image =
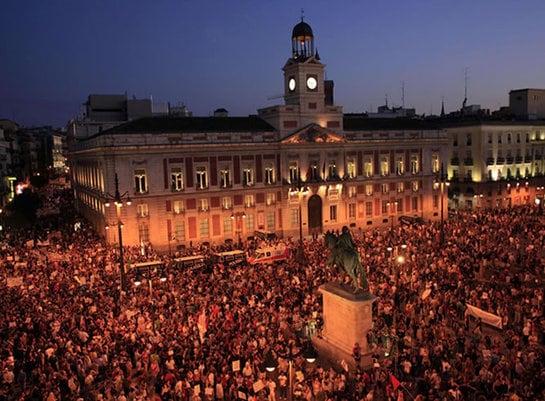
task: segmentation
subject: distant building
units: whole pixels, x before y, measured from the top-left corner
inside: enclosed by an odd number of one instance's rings
[[[414,108],[392,107],[391,109],[387,104],[379,107],[378,106],[377,113],[367,113],[368,118],[379,118],[383,119],[400,118],[412,118],[416,116],[416,112]]]
[[[512,114],[518,118],[532,120],[541,119],[545,119],[545,89],[520,89],[516,90],[509,91],[509,107]]]

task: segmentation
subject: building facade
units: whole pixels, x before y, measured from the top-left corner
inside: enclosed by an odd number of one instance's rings
[[[509,108],[511,112],[516,118],[532,120],[541,119],[545,119],[545,89],[520,89],[509,91]]]
[[[437,190],[442,166],[446,165],[447,133],[439,127],[416,121],[401,124],[392,120],[387,123],[373,122],[361,115],[344,115],[341,106],[333,105],[332,82],[325,80],[324,66],[315,50],[313,32],[309,25],[302,21],[293,28],[291,54],[284,66],[284,104],[259,110],[257,115],[245,117],[148,117],[126,123],[75,142],[71,148],[72,183],[78,209],[109,242],[119,242],[121,232],[123,244],[134,245],[149,241],[156,248],[164,251],[204,242],[220,244],[227,240],[244,240],[256,230],[274,232],[280,237],[306,237],[349,226],[355,231],[397,225],[400,215],[416,216],[429,220],[439,220],[446,207],[446,195]],[[116,195],[116,189],[120,198],[132,201],[130,206],[106,207]],[[122,224],[123,230],[110,230],[106,228]]]

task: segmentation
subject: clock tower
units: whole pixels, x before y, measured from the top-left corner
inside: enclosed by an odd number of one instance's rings
[[[284,74],[284,83],[285,101],[286,105],[299,105],[302,112],[313,110],[317,111],[323,109],[325,100],[324,81],[324,66],[320,61],[319,55],[315,49],[313,32],[311,26],[302,20],[294,27],[292,33],[292,54],[283,68]]]

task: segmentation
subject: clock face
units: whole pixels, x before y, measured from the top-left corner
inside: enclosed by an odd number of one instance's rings
[[[317,81],[315,77],[308,77],[306,83],[308,88],[312,90],[316,89],[317,85]]]
[[[294,91],[296,87],[296,80],[294,78],[290,78],[288,83],[288,87],[290,91]]]

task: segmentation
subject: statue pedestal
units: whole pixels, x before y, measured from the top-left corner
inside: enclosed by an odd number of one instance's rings
[[[343,359],[350,364],[354,363],[351,353],[356,342],[360,345],[363,365],[367,364],[364,357],[370,354],[367,341],[367,333],[372,327],[372,305],[377,297],[369,293],[353,293],[353,289],[336,283],[327,283],[318,288],[323,296],[323,318],[324,324],[321,338],[315,341],[316,347],[327,353],[329,357],[338,361]]]

